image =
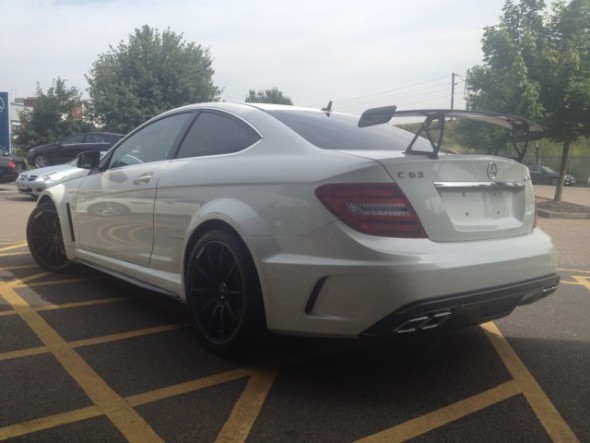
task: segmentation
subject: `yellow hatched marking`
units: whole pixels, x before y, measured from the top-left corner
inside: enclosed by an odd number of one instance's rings
[[[245,442],[256,419],[274,382],[277,372],[276,370],[258,369],[250,378],[244,391],[234,407],[230,416],[224,425],[217,437],[216,442]]]
[[[143,329],[122,333],[103,336],[87,339],[83,339],[69,342],[69,345],[75,348],[80,347],[89,346],[113,342],[133,338],[165,332],[181,329],[188,327],[188,324],[175,324],[169,325]]]
[[[116,297],[79,302],[66,303],[58,305],[52,304],[33,308],[36,312],[67,309],[82,307],[95,306],[105,304],[115,303],[133,300],[140,298],[137,296],[133,297]]]
[[[2,253],[6,251],[12,250],[20,248],[25,247],[27,246],[27,242],[21,242],[9,246],[3,247],[0,248],[0,253]]]
[[[43,282],[23,283],[18,283],[11,286],[18,289],[28,287],[32,287],[47,286],[67,284],[85,282],[89,281],[96,280],[96,278],[82,277],[84,278],[75,278],[60,280],[55,280]]]
[[[484,392],[408,421],[379,433],[358,440],[358,442],[367,443],[375,443],[382,442],[386,443],[403,442],[443,426],[449,423],[486,408],[521,393],[521,390],[515,381],[510,381]]]
[[[558,268],[558,271],[567,272],[584,273],[590,274],[590,270],[582,270],[574,269],[562,268]]]
[[[101,410],[96,406],[84,408],[29,421],[0,428],[0,440],[4,440],[17,437],[34,432],[40,431],[62,425],[70,424],[79,421],[99,416],[103,414]]]
[[[144,393],[131,396],[126,398],[127,403],[134,407],[183,394],[189,393],[250,376],[251,376],[254,370],[247,368],[238,369],[190,381]]]
[[[30,255],[30,252],[28,251],[22,251],[24,252],[1,253],[0,256],[3,257],[7,257],[23,255]]]
[[[159,333],[176,330],[188,327],[186,324],[175,324],[173,325],[169,325],[151,328],[147,328],[129,332],[99,337],[68,342],[68,345],[74,348],[94,345],[107,343]],[[13,351],[9,351],[4,353],[0,353],[0,361],[13,359],[50,352],[48,348],[43,346]]]
[[[8,310],[6,311],[0,311],[0,317],[8,316],[17,315],[15,311],[13,310]]]
[[[24,269],[38,268],[38,265],[33,263],[31,264],[20,265],[8,266],[2,267],[0,270],[5,271],[21,270]]]
[[[90,399],[113,423],[129,441],[155,442],[161,442],[162,440],[142,417],[99,376],[73,349],[37,312],[31,309],[26,302],[6,283],[0,281],[0,291],[6,300],[11,304],[21,317],[37,335],[44,344],[68,373],[79,385]]]
[[[579,442],[576,436],[555,407],[519,357],[509,344],[497,327],[492,321],[481,326],[505,365],[522,390],[523,394],[531,406],[538,418],[549,435],[554,442]]]
[[[12,287],[17,286],[23,284],[23,285],[29,282],[43,278],[54,274],[50,272],[42,272],[36,274],[13,281],[8,284],[8,286]]]
[[[573,281],[563,281],[562,279],[561,283],[565,284],[581,286],[590,291],[590,277],[582,276],[572,276],[571,278],[575,280]]]
[[[0,361],[13,359],[42,354],[50,352],[46,347],[36,347],[34,348],[30,348],[21,350],[5,352],[0,354]]]
[[[112,303],[120,302],[124,301],[133,300],[140,298],[138,295],[133,297],[116,297],[104,299],[92,300],[84,302],[80,302],[68,303],[59,305],[51,304],[35,307],[30,307],[33,311],[40,312],[73,308],[80,307],[84,307]],[[16,311],[12,310],[6,311],[0,311],[0,317],[5,316],[18,315]]]
[[[252,375],[253,369],[241,368],[223,373],[144,393],[135,395],[125,398],[125,400],[130,406],[134,407],[179,395],[196,391],[242,378]],[[62,425],[69,424],[103,415],[104,413],[99,407],[95,406],[88,407],[41,418],[18,424],[10,425],[0,429],[0,440],[17,437],[34,432],[40,431]]]

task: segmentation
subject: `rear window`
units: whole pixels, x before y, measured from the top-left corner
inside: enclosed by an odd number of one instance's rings
[[[407,148],[415,135],[388,124],[359,128],[358,123],[359,117],[333,113],[328,115],[322,112],[285,110],[267,110],[267,112],[282,122],[308,141],[319,148],[333,150],[373,150],[402,151]],[[432,151],[430,145],[424,140],[418,140],[416,146],[424,146],[425,150]],[[421,143],[426,142],[426,147]]]

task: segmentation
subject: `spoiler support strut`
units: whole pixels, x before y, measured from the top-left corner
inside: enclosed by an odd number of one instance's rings
[[[509,139],[517,154],[516,160],[522,163],[527,150],[529,141],[540,140],[544,134],[544,129],[538,124],[530,120],[508,114],[491,112],[442,109],[397,111],[394,105],[380,108],[368,109],[362,115],[359,121],[359,127],[370,126],[389,122],[394,117],[425,117],[424,121],[405,151],[406,154],[422,155],[426,154],[430,158],[436,159],[441,148],[444,135],[446,118],[463,118],[502,127],[509,130]],[[412,150],[415,143],[422,134],[432,145],[432,152],[427,153]],[[431,131],[439,131],[436,140]],[[495,150],[494,155],[498,155],[501,147]],[[523,143],[520,149],[517,143]]]

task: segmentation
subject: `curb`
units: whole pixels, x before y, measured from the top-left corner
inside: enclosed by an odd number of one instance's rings
[[[590,213],[577,213],[557,212],[551,211],[544,209],[539,209],[538,207],[537,212],[538,216],[548,218],[555,218],[578,219],[586,219],[590,218]]]

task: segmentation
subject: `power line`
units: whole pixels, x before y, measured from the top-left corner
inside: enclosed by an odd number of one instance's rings
[[[350,101],[360,100],[369,98],[385,94],[418,86],[436,81],[443,79],[448,78],[448,76],[443,76],[432,79],[408,85],[401,87],[383,91],[366,95],[342,99],[337,99],[333,100],[334,102],[343,103]],[[317,105],[312,105],[312,107],[323,106],[315,104]]]

